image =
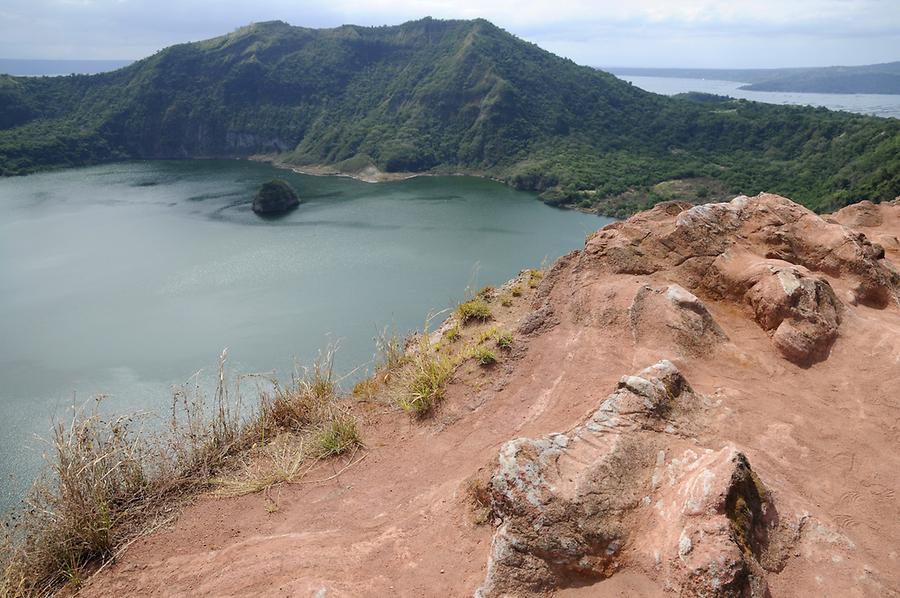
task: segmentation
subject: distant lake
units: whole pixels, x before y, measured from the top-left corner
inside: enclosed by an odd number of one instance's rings
[[[126,60],[53,60],[31,59],[6,59],[0,58],[0,73],[21,76],[59,76],[73,74],[94,74],[111,71],[128,65],[134,61]]]
[[[717,80],[617,75],[622,79],[630,82],[647,91],[665,95],[671,95],[694,91],[775,104],[806,105],[878,116],[900,118],[900,95],[874,94],[840,94],[750,91],[738,89],[746,83]]]
[[[344,178],[302,176],[264,164],[242,161],[174,161],[113,164],[0,180],[0,455],[0,513],[11,505],[31,482],[43,447],[33,435],[46,436],[51,418],[68,418],[74,397],[79,403],[98,393],[109,394],[108,405],[118,413],[142,408],[165,413],[173,386],[203,368],[213,371],[219,351],[228,346],[232,372],[276,372],[281,380],[288,380],[296,359],[307,364],[330,342],[340,342],[336,369],[343,374],[373,358],[375,333],[386,325],[403,333],[422,325],[429,313],[455,305],[468,287],[503,283],[524,268],[536,267],[584,244],[585,235],[610,219],[547,207],[531,195],[488,180],[464,177],[427,177],[375,185]],[[306,202],[281,220],[260,220],[248,205],[258,185],[274,177],[287,178]]]

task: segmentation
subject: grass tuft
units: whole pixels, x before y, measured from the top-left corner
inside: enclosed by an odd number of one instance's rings
[[[329,420],[315,437],[316,453],[319,458],[323,458],[340,455],[354,448],[362,446],[356,419],[346,414],[342,414]]]
[[[453,360],[448,356],[430,353],[421,353],[416,355],[400,386],[401,392],[398,403],[403,410],[418,416],[424,416],[430,413],[436,404],[443,398],[446,386],[453,374],[455,367]]]
[[[490,349],[486,347],[478,347],[473,350],[473,358],[482,366],[490,366],[497,362],[497,355]]]
[[[497,333],[496,343],[499,348],[503,350],[509,350],[512,348],[513,340],[513,334],[507,331]]]
[[[460,339],[461,333],[459,325],[455,323],[455,325],[444,332],[443,338],[452,343]]]
[[[460,304],[457,309],[457,314],[463,325],[473,321],[489,321],[492,317],[492,312],[490,307],[482,298],[476,298]]]
[[[404,340],[395,332],[390,332],[385,327],[379,334],[376,340],[376,347],[378,352],[377,365],[379,371],[386,372],[392,372],[402,366],[406,359],[406,349]]]

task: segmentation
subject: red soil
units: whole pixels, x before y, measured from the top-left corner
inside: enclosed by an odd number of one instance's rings
[[[500,446],[510,439],[567,430],[583,421],[614,390],[619,379],[665,358],[675,363],[695,390],[710,399],[693,442],[716,450],[733,442],[773,493],[782,513],[810,514],[783,570],[767,574],[771,596],[891,596],[900,590],[900,307],[895,300],[876,308],[847,300],[858,281],[845,272],[814,273],[830,283],[845,306],[839,333],[827,357],[804,368],[785,359],[744,302],[693,288],[729,340],[700,352],[673,345],[663,326],[637,338],[627,316],[639,285],[689,284],[666,266],[645,274],[614,272],[606,264],[595,268],[588,251],[561,260],[536,291],[529,289],[503,317],[511,322],[526,317],[534,306],[551,305],[555,324],[516,338],[517,349],[486,374],[467,366],[458,373],[435,417],[420,423],[385,405],[364,411],[365,460],[321,484],[344,465],[338,461],[322,465],[301,484],[279,486],[271,492],[278,510],[270,513],[261,494],[232,499],[198,498],[173,525],[136,542],[118,562],[90,580],[81,593],[92,596],[471,596],[484,580],[494,527],[476,524],[467,485],[475,476],[485,481],[493,471]],[[627,548],[618,574],[589,586],[560,589],[555,596],[665,596],[664,581],[652,571],[629,565]],[[900,202],[864,208],[878,219],[843,211],[833,217],[883,244],[888,260],[900,265]],[[751,251],[753,244],[736,232],[741,248]]]

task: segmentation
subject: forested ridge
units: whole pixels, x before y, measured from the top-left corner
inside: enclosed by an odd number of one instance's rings
[[[310,29],[274,22],[252,24],[215,39],[173,46],[117,71],[95,75],[56,77],[0,77],[0,175],[24,174],[42,169],[125,159],[236,157],[266,154],[286,163],[329,165],[351,173],[371,164],[384,171],[482,174],[496,177],[516,187],[540,192],[548,203],[572,204],[620,215],[668,198],[703,199],[764,190],[783,194],[823,211],[863,199],[884,200],[900,195],[900,121],[801,107],[784,107],[698,94],[669,98],[645,92],[609,74],[551,54],[483,20],[449,21],[425,19],[396,26]]]

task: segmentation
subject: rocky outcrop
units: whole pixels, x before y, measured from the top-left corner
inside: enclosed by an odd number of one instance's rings
[[[884,215],[882,212],[881,206],[870,201],[866,200],[847,206],[836,212],[831,219],[832,220],[851,228],[867,228],[876,227],[882,225],[884,221]],[[887,206],[896,201],[884,204]]]
[[[566,433],[535,439],[521,438],[506,443],[500,450],[498,466],[490,485],[493,512],[500,525],[493,540],[486,578],[476,594],[479,598],[535,595],[566,587],[591,583],[612,576],[622,567],[641,568],[665,588],[683,596],[732,597],[766,596],[765,570],[781,566],[781,559],[774,555],[775,506],[745,457],[730,444],[718,450],[700,449],[685,440],[696,425],[694,415],[702,401],[672,362],[662,361],[636,374],[623,377],[615,390],[585,422]]]
[[[293,189],[287,182],[280,179],[275,179],[262,185],[254,198],[252,206],[253,211],[259,215],[264,216],[274,216],[283,214],[299,206],[300,201],[296,193]]]
[[[805,367],[827,358],[832,345],[838,337],[843,304],[831,282],[838,284],[847,302],[878,308],[900,302],[900,275],[885,258],[884,247],[869,241],[865,235],[835,222],[829,222],[790,200],[776,195],[762,194],[752,198],[741,195],[730,202],[697,206],[675,202],[661,204],[626,221],[606,226],[588,241],[578,263],[581,271],[636,276],[660,276],[711,300],[732,300],[744,305],[751,316],[771,336],[774,346],[786,359]]]
[[[831,216],[829,220],[853,229],[863,229],[867,237],[880,246],[895,263],[900,259],[900,197],[892,201],[875,204],[869,201],[865,201],[850,205],[840,210]]]

